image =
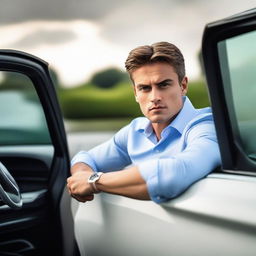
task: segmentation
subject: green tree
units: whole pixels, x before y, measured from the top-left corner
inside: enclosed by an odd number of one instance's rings
[[[100,88],[106,89],[114,87],[116,84],[124,80],[125,79],[127,79],[127,74],[123,72],[116,68],[109,68],[104,70],[103,70],[93,75],[93,76],[90,82]]]

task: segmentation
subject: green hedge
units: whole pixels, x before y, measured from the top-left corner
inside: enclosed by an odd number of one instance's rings
[[[60,92],[59,96],[63,112],[65,118],[72,119],[101,118],[113,118],[128,117],[132,117],[141,116],[139,107],[134,98],[132,89],[132,85],[126,84],[120,84],[114,88],[108,89],[102,89],[89,85],[80,88],[65,90]]]
[[[190,99],[193,104],[196,108],[201,108],[210,106],[210,103],[208,95],[207,88],[206,84],[201,80],[197,81],[195,81],[189,82],[188,92],[187,95]]]
[[[92,85],[88,85],[72,89],[59,90],[59,97],[64,117],[68,119],[81,119],[104,118],[113,118],[136,117],[142,115],[139,106],[136,102],[133,93],[132,85],[128,83],[122,83],[110,89],[101,89]],[[206,88],[203,82],[199,81],[200,82],[190,82],[188,95],[195,107],[199,108],[209,106],[209,102],[207,94]]]

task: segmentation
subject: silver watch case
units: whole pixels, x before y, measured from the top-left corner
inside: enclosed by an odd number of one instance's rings
[[[94,172],[88,179],[88,183],[94,183],[100,178],[103,173],[104,172]]]

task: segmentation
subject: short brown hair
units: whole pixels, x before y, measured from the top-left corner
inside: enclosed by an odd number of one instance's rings
[[[127,71],[131,77],[133,71],[142,66],[148,64],[159,62],[165,62],[171,65],[177,73],[180,84],[185,76],[185,67],[184,58],[180,50],[174,45],[170,43],[166,42],[158,42],[151,45],[146,45],[137,47],[130,52],[126,60],[125,65]]]

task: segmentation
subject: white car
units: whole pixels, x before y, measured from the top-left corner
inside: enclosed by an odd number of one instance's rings
[[[47,63],[33,56],[18,51],[0,50],[0,195],[1,199],[0,214],[0,255],[58,255],[71,256],[82,255],[93,256],[108,255],[117,256],[194,255],[215,256],[256,255],[256,96],[256,9],[248,11],[207,25],[203,36],[202,51],[208,86],[222,159],[222,165],[211,174],[194,184],[182,194],[166,203],[159,204],[149,201],[141,201],[103,193],[97,195],[94,201],[81,204],[71,201],[65,189],[66,179],[69,175],[70,161],[63,121],[53,84],[50,78]],[[4,84],[7,77],[9,82]]]

